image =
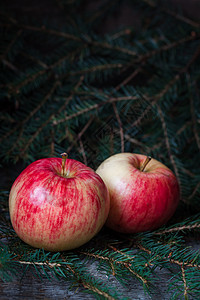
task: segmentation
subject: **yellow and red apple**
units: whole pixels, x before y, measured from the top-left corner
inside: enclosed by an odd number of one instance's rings
[[[106,224],[110,228],[119,232],[129,233],[133,233],[153,230],[163,225],[171,218],[175,211],[179,202],[180,195],[178,182],[176,177],[168,167],[155,159],[140,154],[126,153],[121,153],[112,156],[105,160],[98,168],[96,172],[104,181],[110,193],[110,210]]]

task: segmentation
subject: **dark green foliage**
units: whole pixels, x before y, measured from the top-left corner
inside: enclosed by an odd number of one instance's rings
[[[37,159],[52,156],[58,156],[64,151],[68,152],[70,157],[81,161],[95,169],[106,157],[119,152],[137,152],[152,156],[170,167],[178,178],[181,189],[181,203],[177,212],[169,224],[155,232],[129,236],[123,236],[104,230],[86,246],[69,253],[47,253],[41,250],[33,249],[19,240],[11,228],[8,211],[8,192],[1,191],[0,208],[0,277],[4,280],[9,280],[18,273],[22,274],[32,265],[35,269],[36,274],[44,274],[48,277],[64,278],[74,285],[79,285],[100,299],[125,299],[118,290],[112,287],[107,280],[94,278],[87,268],[95,262],[102,279],[105,275],[116,279],[123,285],[127,285],[132,277],[136,278],[150,295],[159,282],[156,271],[163,267],[170,273],[169,290],[169,297],[176,299],[200,299],[199,280],[200,259],[199,252],[188,245],[188,238],[199,237],[200,221],[199,213],[200,181],[200,93],[199,89],[200,75],[200,24],[167,9],[161,1],[124,1],[133,11],[137,11],[140,21],[138,26],[121,27],[111,32],[105,32],[104,24],[106,20],[116,14],[122,6],[122,1],[103,1],[96,10],[85,9],[83,0],[76,1],[58,1],[63,13],[67,12],[67,16],[61,24],[47,20],[43,22],[24,18],[19,19],[9,13],[1,13],[0,83],[1,110],[0,115],[1,169],[23,161],[25,166]],[[10,185],[2,188],[9,191]]]

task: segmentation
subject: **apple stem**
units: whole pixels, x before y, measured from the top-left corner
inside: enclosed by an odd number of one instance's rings
[[[62,158],[62,168],[61,175],[64,176],[65,176],[65,166],[66,160],[68,156],[68,154],[67,153],[63,153],[61,154]]]
[[[149,156],[147,156],[146,159],[143,164],[141,168],[140,169],[141,172],[143,172],[145,168],[152,158]]]

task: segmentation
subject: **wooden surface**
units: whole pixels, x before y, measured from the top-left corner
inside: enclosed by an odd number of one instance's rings
[[[44,275],[40,278],[36,273],[32,265],[21,280],[21,273],[17,279],[16,279],[11,282],[4,282],[0,281],[0,300],[9,300],[7,299],[15,300],[27,299],[31,300],[38,299],[52,300],[56,299],[71,299],[75,300],[84,299],[97,299],[92,295],[84,292],[83,287],[79,286],[74,287],[71,289],[71,284],[63,279],[58,280],[54,278],[50,280]],[[88,263],[88,272],[95,277],[102,280],[108,286],[118,290],[121,295],[120,299],[124,299],[126,297],[131,300],[169,300],[173,292],[172,290],[168,290],[168,286],[172,275],[167,269],[156,269],[154,278],[155,288],[151,289],[152,292],[151,297],[146,293],[144,291],[142,284],[135,278],[131,278],[127,285],[128,286],[123,286],[118,282],[114,276],[108,277],[106,273],[101,272],[100,276],[95,263],[92,264]],[[200,250],[200,240],[198,234],[196,238],[188,239],[187,245],[192,247],[195,250]],[[184,295],[183,295],[176,299],[184,299]],[[190,298],[188,300],[200,300],[198,299]]]
[[[51,281],[44,277],[41,279],[33,275],[34,270],[31,268],[22,280],[14,280],[13,282],[5,283],[1,282],[0,287],[0,299],[2,300],[13,299],[11,300],[32,299],[57,299],[71,299],[75,300],[82,299],[96,299],[94,296],[84,292],[82,288],[78,287],[70,290],[70,284],[62,280],[53,279]],[[171,293],[167,292],[167,282],[170,278],[166,271],[161,271],[157,272],[159,283],[158,289],[154,290],[152,298],[147,294],[144,291],[142,286],[136,279],[132,279],[127,287],[122,286],[113,278],[109,279],[105,274],[104,281],[109,281],[109,285],[112,285],[114,289],[118,289],[123,296],[121,297],[127,297],[132,300],[148,300],[152,299],[159,300],[169,300],[170,295]],[[95,268],[93,268],[94,276],[98,276]]]

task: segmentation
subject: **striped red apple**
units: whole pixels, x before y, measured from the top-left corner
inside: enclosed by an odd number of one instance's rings
[[[112,156],[105,160],[98,168],[96,172],[104,181],[110,193],[110,210],[106,225],[112,229],[120,232],[129,233],[133,233],[153,230],[163,225],[171,218],[175,211],[179,202],[180,195],[179,190],[179,185],[176,177],[170,169],[160,162],[155,159],[140,154],[126,153],[121,153]]]
[[[61,158],[47,158],[38,160],[29,165],[19,176],[15,181],[11,189],[9,199],[9,208],[11,221],[14,229],[19,237],[25,242],[34,247],[41,248],[50,251],[59,251],[77,248],[87,242],[98,233],[106,221],[109,211],[110,201],[108,191],[102,179],[93,170],[82,163],[72,159],[67,159],[67,155],[64,153]]]

